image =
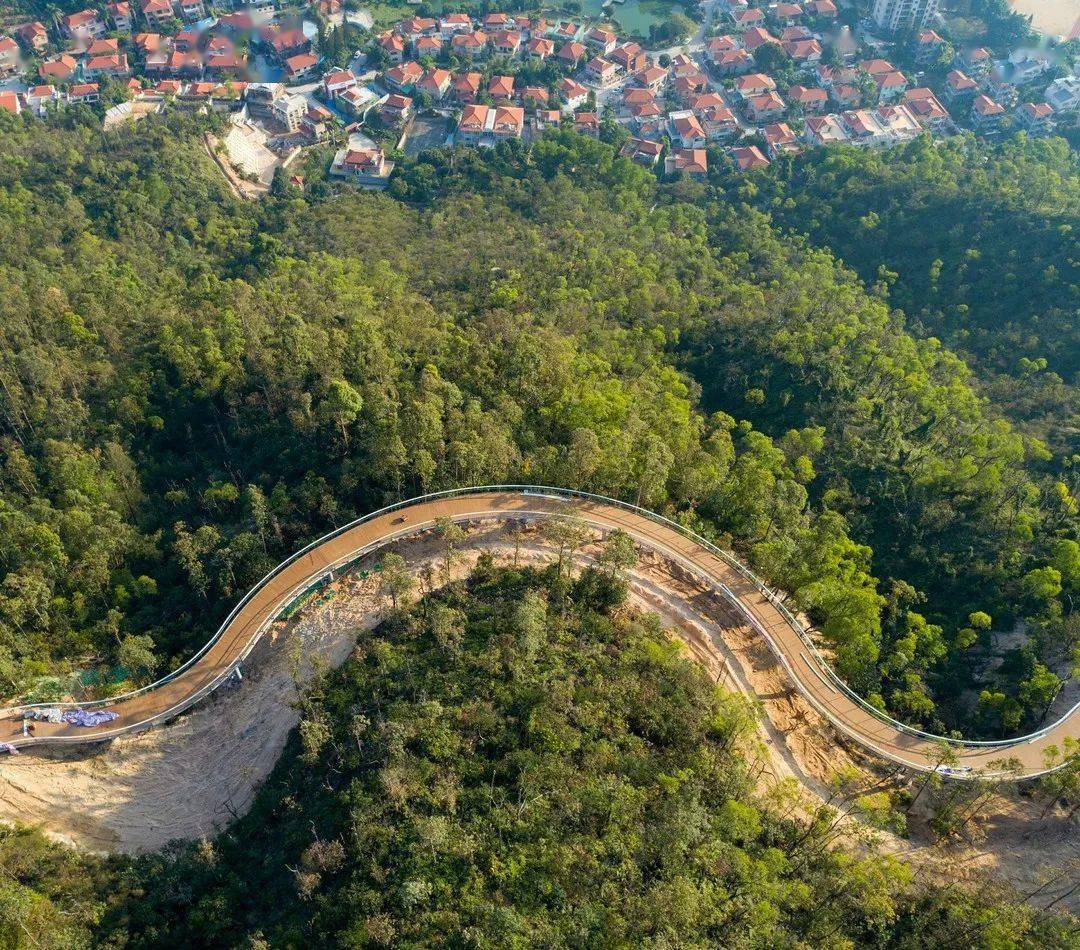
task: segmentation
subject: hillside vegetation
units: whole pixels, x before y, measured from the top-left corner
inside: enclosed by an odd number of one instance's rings
[[[71,857],[24,832],[2,833],[0,856],[11,880],[6,889],[35,902],[23,935],[14,929],[11,902],[2,926],[12,945],[57,945],[58,938],[110,947],[539,946],[719,945],[736,948],[843,946],[913,948],[957,945],[1043,948],[1072,947],[1080,936],[1071,923],[1025,910],[992,888],[932,887],[895,858],[855,857],[837,848],[840,812],[824,805],[801,818],[787,794],[756,796],[752,743],[755,715],[743,699],[723,692],[648,618],[626,611],[616,558],[575,578],[557,561],[544,570],[499,568],[483,557],[471,577],[396,612],[360,642],[352,659],[318,681],[304,698],[299,730],[249,814],[218,839],[127,862],[86,860],[84,875],[71,874]],[[889,821],[888,796],[871,794],[844,805],[858,815]]]
[[[1072,599],[1080,582],[1076,497],[1041,441],[999,419],[967,365],[939,342],[912,335],[878,289],[865,287],[827,251],[780,233],[766,216],[702,184],[665,186],[600,143],[566,133],[484,154],[431,154],[410,165],[389,195],[333,194],[313,168],[307,196],[278,181],[271,199],[251,206],[231,198],[198,144],[196,120],[173,116],[105,135],[73,111],[57,129],[0,116],[0,440],[0,675],[4,692],[49,698],[95,678],[103,691],[168,670],[202,643],[239,594],[279,558],[321,531],[393,499],[445,487],[505,480],[560,484],[603,492],[674,514],[740,552],[812,617],[847,679],[873,701],[914,723],[998,735],[1039,721],[1060,682],[1048,667],[1076,646]],[[992,670],[990,628],[1006,629],[1025,616],[1037,638]]]

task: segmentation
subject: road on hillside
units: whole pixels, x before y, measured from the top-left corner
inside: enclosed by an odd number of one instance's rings
[[[1017,775],[1032,776],[1046,771],[1044,752],[1067,737],[1080,738],[1076,709],[1036,735],[998,743],[952,743],[956,760],[943,767],[940,741],[901,726],[866,706],[833,675],[805,633],[780,601],[730,556],[657,515],[615,501],[556,489],[494,486],[427,497],[377,512],[317,541],[282,564],[241,601],[210,644],[172,678],[110,702],[82,705],[114,710],[120,717],[106,725],[87,729],[61,723],[38,722],[35,736],[22,736],[22,706],[0,711],[0,740],[15,745],[99,741],[144,728],[177,715],[226,681],[283,608],[318,582],[365,554],[406,536],[432,527],[438,518],[466,522],[493,518],[512,519],[565,518],[577,520],[600,532],[623,529],[642,547],[650,548],[683,566],[707,585],[722,592],[766,642],[782,664],[794,686],[842,733],[876,755],[921,771],[948,769],[953,777],[1001,773],[1003,760],[1014,759],[1007,769]]]

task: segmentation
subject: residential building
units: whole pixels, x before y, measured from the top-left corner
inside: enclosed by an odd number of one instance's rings
[[[492,35],[491,40],[492,49],[497,55],[510,57],[516,56],[521,47],[522,40],[520,32],[513,30],[500,30]]]
[[[1073,75],[1054,80],[1045,91],[1046,102],[1058,113],[1066,113],[1080,110],[1080,77]]]
[[[472,21],[468,14],[462,13],[453,13],[442,16],[439,21],[439,30],[444,38],[450,38],[458,34],[468,32],[473,32],[473,26]]]
[[[948,112],[931,89],[922,87],[905,91],[903,102],[911,112],[922,127],[931,132],[938,134],[945,134],[953,130],[952,120]]]
[[[899,100],[908,86],[907,80],[903,73],[897,70],[893,70],[884,74],[874,77],[880,100],[886,102],[893,102]]]
[[[357,119],[363,121],[378,101],[378,96],[370,89],[359,85],[341,92],[335,99],[335,103],[339,109]]]
[[[466,145],[478,145],[486,133],[490,130],[494,117],[494,110],[487,105],[479,104],[469,104],[464,108],[457,127],[456,140],[460,143]]]
[[[26,106],[31,112],[39,116],[44,116],[49,109],[58,107],[61,100],[61,94],[54,86],[46,84],[30,87],[24,95]]]
[[[0,76],[11,74],[17,71],[20,67],[20,50],[17,42],[9,36],[0,36]]]
[[[525,88],[521,94],[521,100],[524,107],[536,111],[546,111],[549,103],[549,91],[544,87],[529,86]]]
[[[944,44],[942,37],[932,29],[924,29],[919,31],[914,40],[914,60],[921,65],[925,65],[934,61],[938,56]]]
[[[272,113],[275,120],[290,133],[298,132],[306,114],[308,107],[307,101],[302,95],[288,94],[276,98],[272,104]]]
[[[397,93],[388,96],[382,103],[379,114],[381,121],[388,126],[395,127],[403,125],[411,118],[414,112],[414,104],[412,98],[401,94]]]
[[[107,31],[107,25],[96,10],[90,8],[63,17],[60,22],[60,27],[63,35],[83,44],[88,44],[90,40],[104,36]]]
[[[874,0],[872,11],[873,18],[880,27],[891,32],[895,32],[906,29],[923,27],[934,20],[938,11],[938,0]]]
[[[838,8],[833,0],[812,0],[807,4],[806,8],[810,15],[816,19],[825,20],[834,20],[838,15]]]
[[[762,131],[767,144],[767,152],[770,159],[774,159],[783,153],[796,153],[801,150],[797,136],[787,123],[781,122],[766,125]]]
[[[803,65],[812,66],[820,62],[824,51],[817,39],[801,39],[783,42],[782,47],[787,55],[796,62]]]
[[[399,64],[403,61],[405,53],[405,42],[402,36],[395,33],[389,32],[377,38],[376,43],[386,54],[391,63]]]
[[[10,91],[0,91],[0,110],[6,111],[16,115],[20,114],[22,110],[22,104],[17,93]]]
[[[775,92],[777,88],[776,83],[770,76],[760,72],[745,75],[736,79],[734,87],[737,93],[742,99],[747,100],[752,97],[769,92]]]
[[[618,70],[615,64],[601,57],[597,56],[592,58],[586,65],[586,76],[593,82],[600,86],[607,86],[616,80]]]
[[[716,72],[722,76],[732,76],[743,75],[755,68],[755,63],[751,54],[743,49],[720,52],[715,61]]]
[[[616,47],[607,58],[626,74],[634,74],[648,65],[648,58],[643,50],[637,43],[629,42]]]
[[[971,109],[970,120],[973,127],[979,131],[989,131],[999,128],[1005,118],[1005,108],[984,94],[980,94],[973,100]]]
[[[747,29],[742,36],[743,48],[751,53],[760,48],[769,44],[780,46],[779,40],[763,27],[758,26],[754,26]]]
[[[852,144],[866,146],[884,144],[888,139],[887,132],[872,111],[867,109],[851,110],[840,113],[839,118],[848,135],[848,139]]]
[[[71,86],[68,90],[67,97],[69,102],[75,104],[92,104],[98,102],[100,98],[99,83],[82,83]]]
[[[35,21],[18,26],[14,31],[19,40],[29,52],[40,54],[48,47],[48,35],[43,23]]]
[[[713,105],[705,108],[697,114],[702,126],[709,141],[728,140],[739,132],[739,123],[734,113],[725,105]]]
[[[739,171],[745,172],[753,169],[767,167],[770,163],[768,159],[757,146],[733,148],[731,154]]]
[[[526,49],[527,58],[536,62],[541,62],[545,61],[554,54],[554,43],[549,39],[542,37],[533,37],[528,43]]]
[[[386,187],[395,163],[386,161],[383,151],[379,148],[365,149],[342,149],[336,153],[330,171],[332,176],[341,178],[362,188],[381,189]]]
[[[668,76],[668,72],[661,67],[653,65],[637,72],[634,76],[634,80],[637,85],[655,92],[659,92],[667,82]]]
[[[914,113],[905,105],[883,105],[875,110],[874,116],[884,131],[887,137],[887,142],[882,144],[892,144],[911,140],[922,134],[923,130]]]
[[[797,22],[804,14],[804,10],[799,4],[788,2],[779,2],[769,8],[767,12],[772,19],[785,26],[789,26]]]
[[[734,29],[738,32],[743,32],[751,28],[762,26],[765,20],[764,14],[760,9],[752,8],[738,10],[730,14]]]
[[[707,142],[707,136],[697,116],[691,111],[671,112],[668,117],[669,133],[673,142],[683,148],[691,149],[704,148]]]
[[[1032,135],[1048,134],[1054,130],[1054,110],[1047,102],[1029,103],[1020,104],[1015,113],[1017,125]]]
[[[823,115],[825,116],[807,118],[803,136],[811,145],[826,145],[847,142],[850,138],[845,127],[836,114]]]
[[[112,78],[123,78],[129,76],[131,72],[126,54],[113,54],[90,57],[83,66],[83,74],[88,78],[97,78],[105,76]]]
[[[689,149],[681,148],[675,148],[665,161],[665,173],[670,174],[684,173],[694,177],[706,177],[708,169],[706,152],[704,148]]]
[[[413,48],[416,56],[419,57],[429,56],[435,58],[441,55],[445,41],[439,35],[425,35],[417,38],[413,43]]]
[[[479,30],[470,32],[454,34],[451,39],[451,48],[454,55],[473,61],[480,59],[486,53],[487,45],[487,34]]]

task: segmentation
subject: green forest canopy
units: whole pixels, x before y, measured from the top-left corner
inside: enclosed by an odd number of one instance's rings
[[[576,578],[556,561],[544,570],[498,568],[487,555],[469,578],[396,612],[362,640],[350,661],[316,681],[301,702],[301,725],[249,814],[214,841],[175,847],[137,860],[82,858],[25,830],[1,830],[0,938],[9,946],[201,947],[560,946],[720,945],[733,948],[823,947],[922,948],[963,945],[1049,949],[1075,946],[1080,936],[1073,921],[1027,910],[995,887],[935,886],[893,856],[851,855],[836,846],[840,812],[825,804],[804,816],[784,789],[758,796],[752,754],[756,715],[744,698],[719,690],[655,621],[622,608],[626,587],[615,570],[589,569]],[[852,813],[887,821],[888,804],[872,793],[844,805]]]
[[[505,481],[563,484],[613,494],[672,514],[737,550],[813,617],[845,677],[874,702],[917,724],[999,735],[1039,720],[1060,682],[1047,668],[1080,639],[1070,606],[1080,578],[1074,474],[1040,438],[1002,418],[979,391],[984,382],[941,341],[910,332],[880,285],[866,287],[826,249],[789,234],[720,183],[663,185],[603,144],[565,133],[484,153],[431,153],[409,164],[389,195],[333,192],[313,170],[308,196],[283,185],[258,205],[234,200],[199,145],[197,119],[173,115],[107,134],[75,109],[54,126],[0,116],[0,439],[0,674],[6,691],[59,696],[76,670],[143,679],[174,666],[204,641],[235,599],[272,564],[319,532],[393,499],[443,487]],[[1038,636],[991,674],[983,672],[991,627],[1006,628],[1024,616]],[[1025,159],[1061,179],[1061,156],[1050,147]]]

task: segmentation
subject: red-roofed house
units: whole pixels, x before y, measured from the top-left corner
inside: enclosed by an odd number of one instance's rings
[[[38,85],[29,88],[24,96],[26,107],[36,115],[42,116],[51,108],[56,107],[61,100],[60,92],[53,85]]]
[[[828,95],[825,90],[817,87],[811,88],[800,85],[793,85],[788,88],[786,93],[789,103],[800,105],[806,113],[820,113],[828,106]]]
[[[448,70],[440,68],[435,68],[426,72],[416,88],[434,100],[442,100],[451,87],[452,77]]]
[[[775,92],[777,88],[775,81],[769,76],[763,73],[752,73],[737,78],[735,82],[735,90],[741,98],[746,99],[769,92]]]
[[[18,115],[22,112],[22,105],[18,95],[14,92],[10,91],[0,91],[0,110],[6,111]]]
[[[752,52],[766,45],[771,44],[779,46],[779,40],[762,27],[755,26],[746,30],[743,35],[743,48],[748,51]]]
[[[324,75],[322,80],[324,91],[328,99],[333,100],[348,90],[358,86],[358,81],[355,75],[348,69],[337,69]]]
[[[704,148],[689,149],[685,148],[675,148],[665,161],[665,171],[669,174],[683,173],[696,177],[703,177],[707,175],[708,168],[706,152]]]
[[[452,82],[454,96],[460,103],[472,103],[479,93],[482,76],[477,72],[468,72],[455,77]]]
[[[495,53],[498,55],[510,57],[516,56],[521,46],[522,40],[520,32],[513,30],[500,30],[491,37],[491,45]]]
[[[1015,114],[1018,125],[1032,135],[1046,134],[1054,130],[1054,109],[1047,103],[1043,101],[1038,103],[1024,103],[1018,107]]]
[[[319,61],[317,56],[312,53],[300,53],[285,60],[284,67],[285,74],[288,80],[293,82],[308,77],[314,73]]]
[[[403,125],[413,113],[413,100],[409,97],[396,93],[388,96],[380,108],[379,117],[386,125],[395,126]]]
[[[512,138],[520,138],[525,124],[523,108],[511,106],[500,106],[495,109],[494,119],[492,125],[492,133],[496,140]]]
[[[25,48],[34,53],[42,53],[48,45],[48,35],[43,23],[35,21],[18,26],[14,32]]]
[[[625,73],[629,74],[634,73],[648,66],[648,57],[637,43],[629,42],[616,47],[607,58]]]
[[[557,54],[557,58],[562,65],[571,68],[576,68],[586,54],[587,50],[583,45],[575,41],[571,41],[564,44],[559,50]]]
[[[999,127],[1005,116],[1005,110],[1002,105],[992,100],[987,95],[979,94],[973,101],[971,111],[971,123],[974,128],[981,131],[990,130]]]
[[[531,60],[537,62],[542,62],[546,60],[554,54],[554,43],[549,39],[542,37],[533,37],[527,45],[527,57]]]
[[[95,83],[84,83],[74,85],[69,89],[67,94],[69,102],[91,104],[99,101],[99,84]]]
[[[801,150],[797,136],[787,123],[781,122],[766,125],[763,130],[763,135],[766,141],[768,154],[770,158],[774,159],[782,153],[795,153]]]
[[[600,86],[605,86],[614,82],[617,77],[618,70],[615,64],[601,57],[597,56],[592,58],[586,65],[586,75],[593,82]]]
[[[488,87],[488,93],[495,100],[509,101],[513,98],[515,81],[513,76],[493,76],[490,81]]]
[[[797,63],[815,65],[821,61],[823,50],[817,39],[802,39],[788,41],[782,44],[786,54]]]
[[[402,62],[404,58],[406,44],[404,38],[395,33],[387,32],[378,37],[376,41],[377,45],[384,51],[391,62],[397,64]]]
[[[452,52],[457,56],[473,61],[483,56],[487,48],[487,34],[478,30],[453,35],[451,41]]]
[[[456,141],[466,145],[474,145],[478,144],[488,128],[489,117],[493,119],[492,110],[487,105],[479,104],[468,104],[464,108],[458,124],[456,135]]]
[[[943,133],[951,130],[951,118],[949,114],[931,89],[923,87],[908,90],[904,93],[903,102],[922,127],[929,131]]]
[[[673,142],[684,148],[693,149],[706,147],[707,137],[700,122],[692,111],[670,113],[668,119],[669,132]]]
[[[418,81],[423,77],[423,69],[416,61],[408,61],[397,65],[386,71],[383,77],[384,84],[389,88],[403,92],[409,92]]]
[[[65,82],[71,79],[74,75],[78,66],[77,61],[71,56],[65,53],[52,60],[45,61],[39,67],[39,75],[44,79],[52,81]]]
[[[584,40],[586,46],[600,56],[606,56],[613,51],[618,44],[618,39],[615,33],[605,28],[595,27],[586,33]]]
[[[734,148],[731,153],[739,171],[748,171],[753,169],[766,167],[771,163],[757,146]]]
[[[88,8],[64,17],[60,21],[61,33],[71,39],[85,43],[105,35],[107,31],[107,26],[96,10]]]
[[[8,75],[18,70],[20,66],[20,52],[19,47],[15,40],[6,36],[0,36],[0,76]]]
[[[387,162],[381,148],[371,149],[340,149],[336,155],[330,170],[332,176],[340,177],[363,188],[385,188],[395,163]]]
[[[635,73],[634,80],[638,86],[648,89],[654,92],[659,92],[666,83],[668,76],[668,71],[658,66],[650,66]]]
[[[620,151],[621,155],[629,158],[636,163],[648,167],[652,167],[656,165],[664,147],[662,142],[639,138],[631,138],[624,145]]]
[[[568,110],[573,111],[585,103],[588,97],[588,90],[579,83],[567,77],[560,82],[559,89],[560,97]]]
[[[90,78],[105,76],[116,78],[124,78],[131,74],[126,54],[110,54],[101,56],[96,56],[87,60],[83,68],[84,75]]]
[[[574,130],[580,134],[583,134],[593,138],[599,138],[600,128],[600,122],[598,114],[594,112],[578,112],[574,118]]]
[[[755,122],[760,122],[781,118],[786,110],[786,106],[784,102],[776,92],[768,92],[751,98],[745,103],[748,116]]]
[[[171,2],[167,0],[141,0],[140,9],[143,17],[149,26],[154,29],[160,29],[168,25],[175,17]]]
[[[977,89],[975,81],[959,70],[953,70],[946,75],[944,95],[948,102],[952,103],[958,100],[973,96]]]
[[[730,14],[735,30],[741,32],[762,25],[765,19],[764,14],[760,9],[752,8],[748,8],[734,11]]]
[[[112,2],[106,5],[106,9],[115,29],[124,32],[131,32],[134,24],[134,18],[130,3],[125,0],[119,0],[119,2]]]

